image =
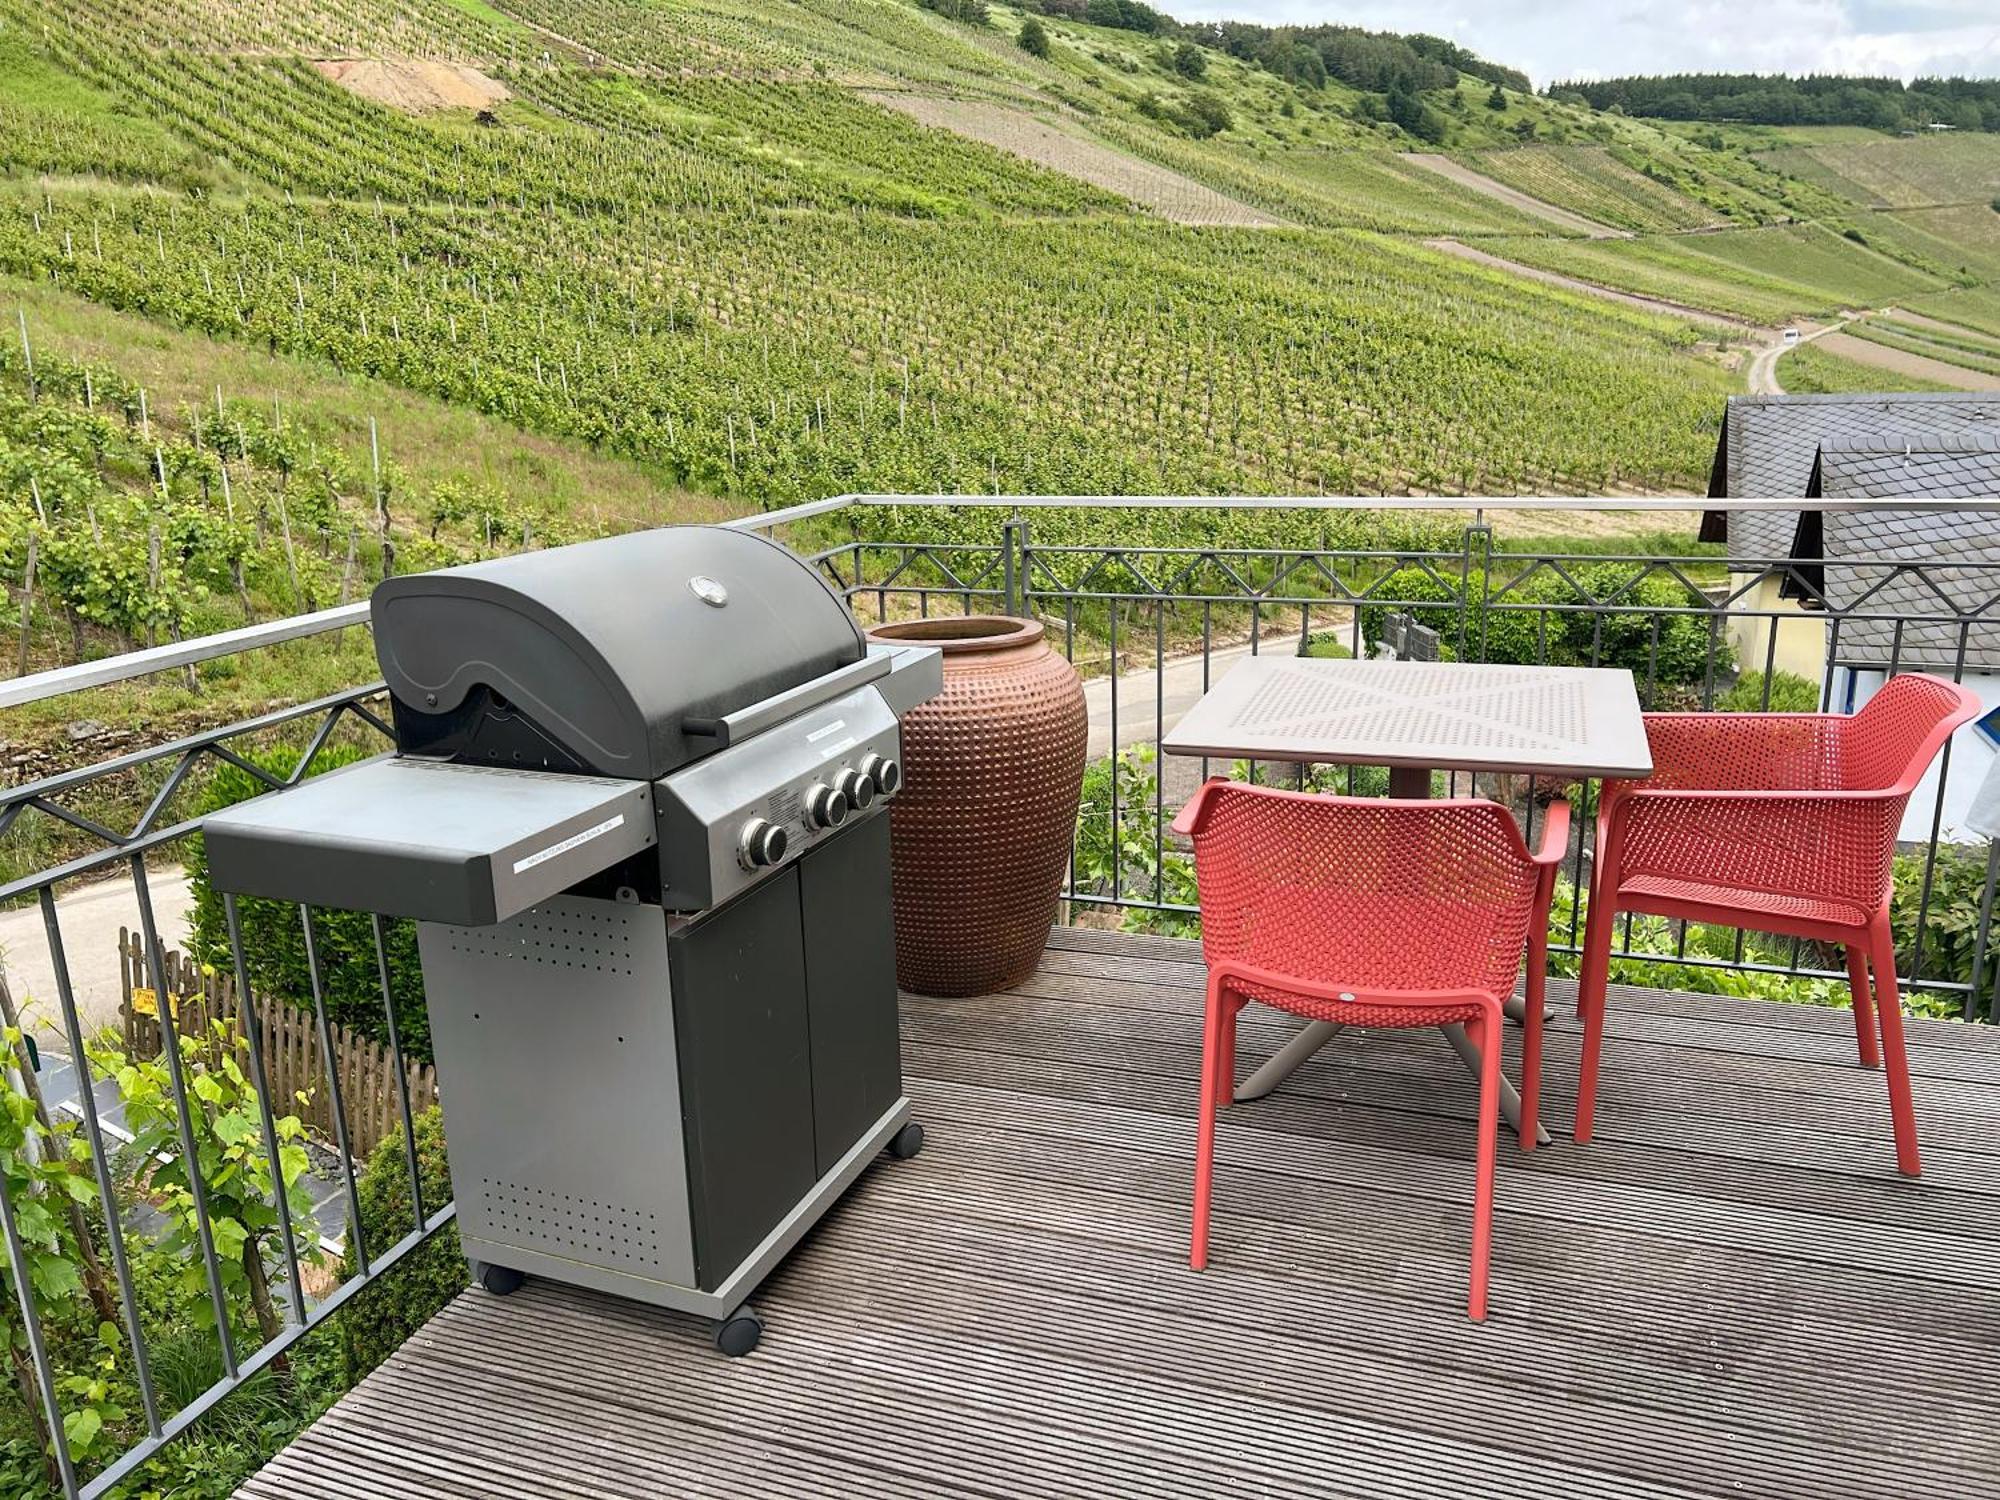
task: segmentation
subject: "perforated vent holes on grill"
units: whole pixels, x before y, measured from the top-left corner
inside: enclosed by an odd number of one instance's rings
[[[589,1257],[607,1265],[661,1270],[660,1223],[652,1212],[490,1177],[481,1181],[482,1205],[493,1238],[570,1258]]]
[[[536,908],[497,927],[453,929],[447,945],[452,952],[554,968],[628,976],[633,974],[632,915],[621,909],[564,911],[544,907]]]

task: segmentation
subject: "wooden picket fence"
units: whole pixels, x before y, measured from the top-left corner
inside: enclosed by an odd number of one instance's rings
[[[297,1115],[316,1139],[330,1146],[336,1139],[329,1076],[313,1014],[283,1000],[253,997],[249,1009],[258,1028],[274,1110]],[[339,1025],[331,1025],[334,1059],[352,1153],[363,1158],[384,1138],[401,1137],[402,1124],[393,1053],[387,1046]],[[177,1027],[184,1037],[207,1032],[211,1020],[226,1019],[243,1028],[244,1016],[232,976],[206,971],[177,950],[164,952],[163,967]],[[162,1031],[141,936],[121,927],[119,937],[122,1033],[128,1055],[148,1060],[161,1055]],[[405,1061],[411,1111],[420,1113],[438,1102],[435,1066]]]

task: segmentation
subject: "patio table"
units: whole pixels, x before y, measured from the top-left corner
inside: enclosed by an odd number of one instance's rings
[[[1653,768],[1632,673],[1618,669],[1470,663],[1335,660],[1259,654],[1238,662],[1160,741],[1162,754],[1312,764],[1380,765],[1389,768],[1391,796],[1426,799],[1436,770],[1534,775],[1558,780],[1643,777]],[[1260,1098],[1311,1057],[1339,1028],[1337,1023],[1312,1021],[1237,1088],[1238,1102]],[[1462,1025],[1440,1027],[1467,1067],[1477,1071],[1478,1049]],[[1521,1101],[1511,1082],[1502,1081],[1502,1112],[1518,1132]],[[1512,1001],[1509,1013],[1519,1019],[1520,1002]]]

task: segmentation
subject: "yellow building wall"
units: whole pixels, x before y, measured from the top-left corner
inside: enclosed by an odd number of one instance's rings
[[[1797,601],[1781,597],[1779,577],[1767,573],[1731,604],[1732,613],[1727,628],[1742,673],[1765,670],[1772,629],[1776,629],[1775,655],[1769,661],[1774,670],[1794,674],[1816,684],[1821,681],[1825,670],[1827,629],[1823,613],[1803,611]],[[1749,583],[1745,574],[1731,574],[1732,593]],[[1766,611],[1776,618],[1762,618]]]

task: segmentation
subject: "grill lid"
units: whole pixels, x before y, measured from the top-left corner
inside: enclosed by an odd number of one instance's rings
[[[655,780],[720,746],[712,727],[722,716],[863,658],[866,639],[842,602],[796,553],[754,534],[713,527],[681,526],[640,532],[385,581],[373,593],[375,649],[391,693],[399,749],[464,761]]]

